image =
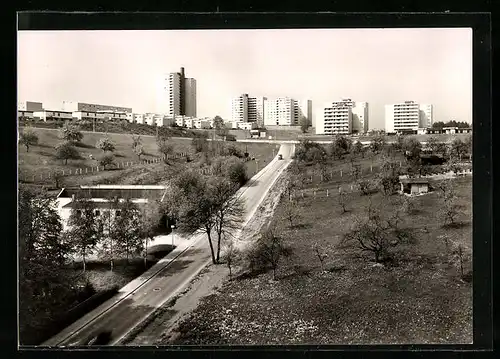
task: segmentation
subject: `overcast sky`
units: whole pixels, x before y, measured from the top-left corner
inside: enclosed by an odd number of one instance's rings
[[[467,28],[437,29],[349,29],[249,30],[120,31],[18,31],[18,101],[43,101],[45,109],[60,109],[63,101],[76,101],[132,107],[135,112],[153,112],[158,110],[158,86],[164,73],[180,71],[181,66],[185,67],[186,76],[196,78],[198,116],[214,116],[218,114],[227,119],[231,117],[230,99],[242,93],[258,96],[288,96],[300,99],[312,99],[314,117],[324,104],[344,98],[369,102],[369,128],[384,128],[384,105],[409,100],[434,104],[434,121],[472,121],[472,30]]]

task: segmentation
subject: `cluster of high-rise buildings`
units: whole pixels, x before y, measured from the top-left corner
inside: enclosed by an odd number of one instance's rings
[[[225,123],[230,128],[248,130],[270,126],[299,126],[305,121],[315,129],[316,134],[326,135],[366,133],[369,128],[369,103],[346,98],[326,104],[322,107],[320,115],[313,119],[312,108],[312,101],[308,99],[296,99],[289,97],[279,97],[273,98],[253,96],[245,93],[231,99],[231,120]],[[197,118],[197,104],[196,79],[186,77],[184,68],[180,67],[180,71],[163,75],[160,96],[160,113],[133,113],[132,108],[76,102],[63,101],[62,110],[46,110],[40,102],[26,102],[18,104],[18,117],[45,120],[87,120],[124,119],[130,122],[161,126],[170,126],[175,125],[191,128],[213,128],[213,118]],[[417,130],[431,127],[433,122],[433,106],[429,104],[420,104],[414,101],[406,101],[402,103],[385,105],[385,132],[419,131]]]
[[[232,99],[231,104],[231,126],[234,128],[242,128],[244,129],[268,126],[296,126],[305,121],[312,126],[312,101],[307,99],[303,100],[299,100],[288,97],[278,97],[274,98],[260,97],[253,97],[248,94],[243,94]]]

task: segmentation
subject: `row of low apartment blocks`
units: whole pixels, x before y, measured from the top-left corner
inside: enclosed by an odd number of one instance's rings
[[[91,121],[98,120],[126,120],[132,123],[146,124],[156,126],[171,126],[175,123],[178,127],[196,128],[201,129],[213,127],[213,119],[209,118],[197,118],[181,115],[173,117],[164,114],[148,113],[143,114],[133,113],[131,108],[76,102],[63,102],[62,110],[46,110],[41,102],[26,101],[18,104],[18,117],[28,119],[45,121],[58,120],[87,120]]]
[[[231,100],[231,108],[232,128],[251,129],[258,127],[271,126],[293,126],[300,125],[302,120],[305,119],[312,125],[312,100],[298,100],[288,97],[266,98],[268,97],[253,97],[248,94],[243,94]]]

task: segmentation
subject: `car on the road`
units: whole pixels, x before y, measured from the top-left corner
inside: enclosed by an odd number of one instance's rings
[[[91,346],[94,345],[106,345],[110,343],[111,339],[111,331],[101,331],[96,335],[92,335],[91,337],[87,339],[85,345]]]
[[[282,154],[278,154],[278,160],[283,160],[283,155]]]

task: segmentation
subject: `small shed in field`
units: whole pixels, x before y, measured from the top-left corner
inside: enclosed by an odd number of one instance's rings
[[[401,189],[401,194],[405,193],[413,195],[418,194],[426,193],[429,192],[430,188],[429,182],[427,179],[421,178],[409,178],[405,179],[401,179],[400,181]]]

